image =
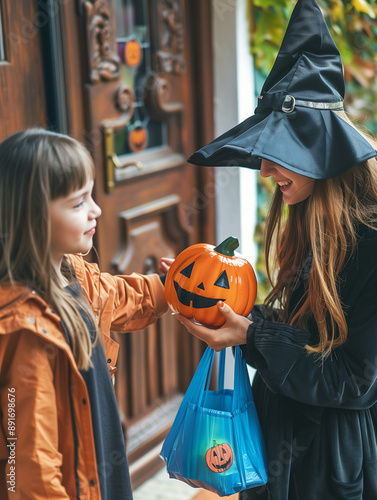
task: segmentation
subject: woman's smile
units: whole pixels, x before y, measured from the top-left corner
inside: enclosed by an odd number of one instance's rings
[[[283,201],[291,206],[304,200],[310,196],[314,188],[315,180],[289,170],[273,162],[262,158],[260,174],[263,177],[272,177],[279,187],[280,190],[283,195]]]
[[[278,185],[279,185],[282,192],[284,192],[292,183],[292,181],[276,181]]]

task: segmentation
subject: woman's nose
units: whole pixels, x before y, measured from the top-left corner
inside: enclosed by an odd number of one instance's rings
[[[275,164],[267,160],[263,159],[261,161],[260,175],[263,177],[267,177],[272,176],[275,170]]]

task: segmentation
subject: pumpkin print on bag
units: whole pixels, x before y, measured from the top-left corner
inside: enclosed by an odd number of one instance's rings
[[[219,473],[223,472],[229,469],[233,462],[233,453],[232,449],[228,443],[223,443],[218,445],[214,440],[214,446],[207,450],[205,458],[207,466],[214,472]]]
[[[230,237],[216,247],[203,243],[192,245],[179,254],[168,271],[165,283],[165,296],[171,309],[196,322],[211,327],[220,327],[225,323],[225,319],[216,304],[220,301],[226,302],[237,314],[246,316],[251,312],[256,298],[257,283],[254,271],[250,263],[240,255],[233,253],[239,245],[238,238]]]

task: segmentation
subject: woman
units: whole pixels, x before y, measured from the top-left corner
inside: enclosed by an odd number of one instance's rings
[[[240,499],[304,500],[377,499],[377,181],[376,142],[353,127],[343,111],[344,84],[340,57],[315,0],[298,0],[275,64],[263,87],[255,114],[194,154],[189,161],[196,164],[223,166],[230,164],[259,169],[262,176],[272,178],[278,184],[267,219],[265,239],[267,269],[272,288],[263,306],[255,306],[249,319],[238,316],[225,304],[218,304],[226,318],[226,324],[218,330],[211,330],[178,316],[189,331],[217,350],[240,344],[247,362],[257,370],[253,385],[253,392],[267,448],[269,480],[266,486],[241,492]]]

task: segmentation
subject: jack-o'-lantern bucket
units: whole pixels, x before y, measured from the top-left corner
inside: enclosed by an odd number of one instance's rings
[[[220,327],[225,323],[225,319],[216,304],[220,301],[227,303],[237,314],[246,316],[251,312],[256,298],[257,288],[257,280],[252,266],[247,260],[235,251],[239,245],[238,238],[230,237],[217,246],[201,243],[190,246],[179,254],[168,271],[165,283],[165,295],[168,303],[172,310],[201,324],[213,327]]]

